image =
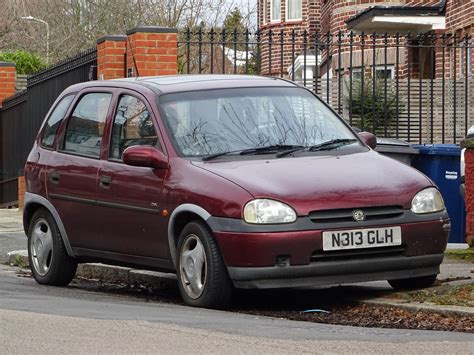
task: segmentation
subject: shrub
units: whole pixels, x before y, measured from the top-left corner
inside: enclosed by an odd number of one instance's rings
[[[397,94],[388,81],[386,88],[384,79],[376,79],[375,82],[371,79],[365,79],[363,87],[361,79],[353,81],[352,100],[346,97],[347,104],[352,108],[352,112],[354,119],[354,126],[371,132],[375,134],[382,134],[385,130],[390,131],[390,125],[394,119],[404,111],[404,104],[401,97],[398,100],[398,109],[397,106]]]
[[[46,64],[41,57],[33,53],[28,52],[19,50],[12,52],[6,52],[0,53],[0,61],[7,62],[14,62],[16,65],[16,69],[18,74],[32,74],[45,68]]]

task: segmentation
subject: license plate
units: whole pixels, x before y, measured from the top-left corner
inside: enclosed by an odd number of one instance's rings
[[[397,226],[396,227],[374,228],[348,230],[336,231],[329,231],[323,232],[323,251],[338,250],[368,248],[392,246],[401,245],[401,227]]]

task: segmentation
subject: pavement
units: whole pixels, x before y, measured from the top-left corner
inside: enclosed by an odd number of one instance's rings
[[[176,276],[171,274],[148,271],[122,267],[110,266],[102,264],[80,264],[75,277],[95,280],[105,283],[116,283],[126,285],[134,285],[138,284],[147,285],[157,289],[176,284]],[[0,211],[0,263],[28,267],[27,249],[27,240],[22,228],[22,211],[17,209],[5,209]],[[386,297],[365,297],[361,302],[374,305],[403,308],[411,310],[452,314],[463,316],[474,316],[474,307],[462,305],[441,305],[429,302],[409,300],[405,297],[400,297],[394,294],[394,298]],[[445,258],[438,279],[445,285],[451,285],[455,286],[474,283],[474,263],[465,263]],[[390,290],[388,283],[384,281],[361,284],[372,290]],[[468,244],[462,245],[458,244],[447,246],[458,249],[466,248]]]

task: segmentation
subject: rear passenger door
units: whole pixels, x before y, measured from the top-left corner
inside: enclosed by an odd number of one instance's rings
[[[169,258],[169,249],[167,245],[167,219],[162,214],[163,207],[162,194],[163,183],[168,171],[143,167],[130,166],[123,163],[122,158],[123,151],[130,146],[141,145],[150,145],[162,150],[162,144],[160,135],[151,106],[143,96],[133,91],[122,90],[117,100],[117,106],[113,115],[109,140],[108,159],[103,161],[100,167],[97,182],[98,190],[97,194],[98,204],[102,206],[100,213],[103,219],[103,225],[102,234],[108,250],[116,253],[151,258],[160,260],[150,260],[151,265],[160,266]]]
[[[100,162],[105,124],[108,115],[113,94],[109,91],[92,90],[88,89],[79,93],[73,104],[73,108],[60,129],[57,151],[53,152],[49,161],[46,177],[47,181],[47,196],[57,210],[62,220],[72,247],[88,249],[97,249],[100,245],[98,235],[100,222],[99,209],[96,204],[97,176]]]

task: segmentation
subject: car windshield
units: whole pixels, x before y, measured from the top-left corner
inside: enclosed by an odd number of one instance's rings
[[[299,88],[264,87],[266,88],[245,88],[197,91],[168,94],[159,97],[159,105],[170,135],[178,151],[185,157],[204,157],[232,152],[247,151],[254,148],[258,152],[274,153],[274,150],[311,147],[331,141],[350,141],[350,144],[335,145],[332,149],[343,149],[350,145],[360,144],[351,130],[328,108],[307,90]]]

